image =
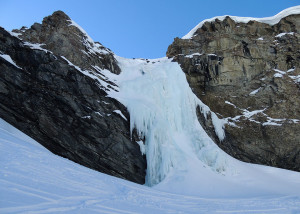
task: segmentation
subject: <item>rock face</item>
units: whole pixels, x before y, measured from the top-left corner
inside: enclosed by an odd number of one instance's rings
[[[198,29],[190,39],[183,39],[175,38],[174,42],[168,47],[167,56],[172,58],[180,64],[194,93],[225,121],[226,139],[220,142],[215,136],[211,135],[222,149],[231,155],[243,161],[262,164],[300,171],[300,93],[299,89],[300,75],[300,45],[299,41],[300,15],[288,15],[274,25],[267,24],[256,21],[250,21],[246,23],[236,22],[229,16],[221,20],[217,19],[206,22]],[[199,113],[199,120],[205,127],[208,133],[213,133],[211,124],[202,120]]]
[[[129,128],[129,116],[125,107],[115,99],[107,97],[107,90],[117,90],[117,86],[112,83],[101,73],[101,69],[106,69],[116,73],[120,72],[112,53],[101,45],[89,40],[87,35],[74,25],[69,26],[70,19],[61,12],[56,12],[52,16],[45,18],[42,25],[34,24],[30,29],[17,31],[9,33],[0,27],[0,117],[36,140],[52,152],[95,170],[142,184],[145,182],[145,174],[146,164],[145,157],[141,154],[136,135],[130,136]],[[120,110],[127,120],[122,117],[116,110]],[[43,43],[46,45],[38,45],[32,43]],[[77,66],[73,65],[70,61],[74,62]]]
[[[120,73],[120,69],[113,55],[113,53],[98,42],[94,42],[83,29],[72,20],[62,11],[56,11],[50,16],[44,18],[42,24],[36,23],[32,25],[29,29],[24,27],[19,30],[12,30],[16,33],[20,33],[19,37],[25,41],[36,44],[43,44],[42,47],[53,52],[54,54],[65,57],[73,63],[83,69],[94,70],[98,71],[96,65],[101,69],[106,69],[114,73],[118,74]]]

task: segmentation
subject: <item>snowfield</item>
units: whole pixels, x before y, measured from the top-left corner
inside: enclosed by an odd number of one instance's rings
[[[280,190],[286,183],[293,187],[295,191],[284,191],[280,194],[270,194],[251,197],[205,197],[175,194],[171,193],[172,189],[168,192],[133,183],[97,172],[55,155],[27,136],[0,119],[0,213],[296,213],[300,213],[299,173],[267,167],[251,165],[252,170],[256,169],[258,173],[268,173],[271,179],[267,181],[273,183],[272,173],[276,173],[277,177],[281,177],[281,182],[273,188]],[[201,175],[208,178],[206,185],[210,185],[212,190],[223,184],[209,181],[209,175]],[[261,179],[258,174],[257,180]],[[257,185],[258,189],[263,187]]]

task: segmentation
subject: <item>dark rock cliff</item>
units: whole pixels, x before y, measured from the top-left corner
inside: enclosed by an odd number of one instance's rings
[[[86,38],[79,29],[72,26],[65,25],[65,21],[70,19],[61,12],[56,12],[52,16],[45,18],[42,25],[35,24],[29,29],[15,32],[11,34],[0,27],[0,87],[0,117],[33,138],[54,153],[93,169],[115,176],[143,184],[145,180],[145,174],[146,164],[145,157],[141,154],[139,146],[135,141],[135,135],[131,139],[129,131],[129,116],[125,107],[115,99],[107,97],[107,90],[118,89],[96,70],[107,69],[119,74],[119,69],[111,52],[99,44],[91,42],[87,45],[81,45]],[[86,74],[79,68],[71,64],[61,56],[65,56],[83,69],[91,69],[90,73],[105,81],[108,86],[102,86],[100,82]],[[97,50],[92,53],[84,54],[81,50],[88,51],[87,46]],[[123,119],[115,110],[119,110],[126,116],[127,120]],[[31,43],[46,43],[41,47]],[[91,64],[97,68],[92,71]],[[9,62],[8,57],[12,59],[14,63]],[[19,35],[22,40],[14,36]],[[49,51],[41,49],[46,47]]]
[[[221,142],[214,135],[210,134],[221,148],[231,155],[243,161],[273,166],[300,171],[300,93],[299,89],[300,57],[299,31],[300,27],[300,15],[289,15],[273,26],[253,20],[247,23],[239,23],[227,16],[223,21],[217,19],[211,22],[205,22],[194,34],[191,39],[175,39],[168,49],[167,56],[172,58],[180,64],[194,93],[220,117],[226,119],[226,139]],[[213,133],[211,124],[202,120],[199,113],[199,120],[205,127],[208,133]]]

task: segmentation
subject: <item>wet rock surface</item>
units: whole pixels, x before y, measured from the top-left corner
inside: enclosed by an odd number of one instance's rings
[[[108,97],[105,89],[94,79],[83,73],[77,68],[69,64],[62,56],[68,57],[85,70],[85,60],[92,60],[99,68],[111,69],[118,74],[118,68],[115,64],[113,68],[108,66],[115,63],[114,59],[110,60],[103,58],[98,62],[92,53],[89,59],[83,57],[80,61],[79,49],[73,48],[82,45],[77,43],[70,47],[74,52],[63,49],[68,46],[67,42],[72,43],[72,37],[69,33],[61,43],[56,44],[56,37],[59,41],[62,32],[59,26],[60,22],[54,22],[48,25],[58,29],[50,30],[47,35],[42,35],[47,29],[42,30],[48,22],[55,18],[57,14],[52,17],[45,19],[43,25],[35,25],[23,35],[21,40],[0,28],[0,54],[10,56],[16,66],[0,56],[0,117],[40,143],[52,152],[95,170],[142,184],[145,182],[145,176],[146,162],[145,157],[141,154],[136,135],[130,136],[129,129],[129,115],[125,107],[116,100]],[[45,43],[47,48],[53,52],[35,49],[25,44],[26,42],[39,43]],[[127,120],[118,114],[114,110],[120,110]],[[113,57],[109,52],[107,57]]]
[[[247,23],[237,23],[228,16],[223,21],[219,20],[204,23],[195,33],[191,39],[183,39],[175,38],[174,42],[168,47],[167,56],[172,58],[180,64],[194,93],[220,117],[227,121],[225,126],[226,138],[222,143],[212,133],[213,127],[209,121],[205,122],[199,113],[199,120],[221,148],[232,156],[247,162],[262,164],[300,171],[300,112],[299,108],[300,104],[299,78],[300,72],[300,45],[299,41],[300,15],[291,15],[284,18],[278,23],[273,26],[255,21],[251,21]]]

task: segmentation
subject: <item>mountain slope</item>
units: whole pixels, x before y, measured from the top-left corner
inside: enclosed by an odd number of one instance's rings
[[[241,91],[231,89],[242,96],[237,98],[241,103],[224,102],[219,96],[212,104],[206,99],[218,86],[210,83],[209,75],[198,89],[191,80],[204,70],[208,74],[214,71],[217,78],[225,73],[222,67],[226,57],[231,58],[231,50],[223,56],[218,53],[197,53],[187,48],[199,51],[202,34],[186,40],[177,40],[169,49],[168,55],[174,57],[150,60],[140,59],[126,59],[115,55],[108,49],[93,41],[83,29],[62,12],[58,11],[43,20],[43,24],[35,24],[29,29],[23,29],[10,32],[0,29],[0,117],[12,124],[37,140],[39,144],[0,119],[0,186],[1,190],[0,213],[32,212],[41,213],[53,212],[74,213],[173,213],[256,212],[273,213],[300,212],[300,173],[291,171],[241,162],[225,153],[221,148],[234,154],[240,151],[229,125],[238,124],[240,117],[233,121],[222,116],[219,100],[240,110],[253,123],[253,115],[271,113],[264,110],[255,111],[255,107],[261,107],[259,102],[252,105],[243,94],[253,86],[252,71],[247,74],[247,63],[245,74],[249,79],[250,85],[239,83],[239,76],[233,85],[244,87]],[[232,34],[228,27],[234,24],[229,17],[220,22],[207,23],[195,30],[206,35],[216,35],[217,27],[221,39]],[[298,71],[296,67],[288,72],[273,68],[277,74],[270,77],[263,72],[259,78],[276,78],[284,78],[284,85],[294,89],[296,85],[289,73]],[[297,44],[298,32],[277,34],[282,49],[275,48],[278,53],[293,44]],[[243,55],[236,55],[236,59],[256,61],[249,41],[258,35],[247,37],[242,33],[249,43],[236,47]],[[291,23],[296,17],[285,17],[272,30],[277,33],[283,29],[294,28]],[[227,99],[228,90],[222,79],[215,80],[222,85],[218,92]],[[99,171],[94,171],[52,154],[40,144],[54,153]],[[259,127],[272,127],[281,121],[270,119]],[[101,172],[147,185],[153,188],[136,184],[100,173]],[[295,59],[278,65],[283,66],[297,66]],[[262,85],[262,89],[251,91],[251,95],[258,96],[266,87]],[[260,24],[251,22],[249,29],[260,29]],[[298,122],[295,118],[289,118],[293,125],[297,128]],[[298,56],[291,47],[292,58]],[[274,37],[266,33],[263,37],[270,39]],[[258,163],[264,155],[257,155]],[[208,63],[221,64],[219,68]],[[243,106],[250,103],[251,110]],[[147,173],[146,168],[145,154],[147,158]],[[249,157],[246,151],[243,157]],[[279,96],[277,92],[271,96]]]
[[[0,30],[0,117],[35,139],[48,149],[54,153],[96,170],[143,184],[145,180],[146,161],[141,152],[134,136],[129,133],[129,118],[126,108],[117,100],[107,97],[107,92],[111,90],[118,90],[116,85],[108,81],[104,74],[97,71],[82,69],[72,64],[68,59],[61,55],[56,55],[38,45],[18,39],[15,33],[10,33],[1,28]],[[123,119],[116,111],[122,112],[127,118]],[[101,69],[95,66],[99,71]]]
[[[112,51],[102,45],[98,42],[94,42],[92,38],[73,20],[61,11],[56,11],[51,15],[44,18],[41,24],[39,23],[35,23],[29,28],[23,28],[19,30],[14,30],[12,31],[18,35],[18,37],[27,42],[35,44],[42,44],[43,48],[52,51],[55,55],[63,56],[79,67],[84,70],[96,71],[100,69],[106,69],[114,73],[120,73],[120,69],[116,63]]]
[[[0,177],[0,213],[18,213],[22,212],[31,213],[149,213],[226,213],[231,212],[254,213],[296,213],[300,211],[300,194],[294,195],[299,185],[299,173],[266,167],[260,167],[253,165],[253,168],[259,169],[261,173],[276,173],[275,178],[284,177],[284,183],[277,183],[278,187],[288,181],[294,187],[294,191],[287,191],[283,194],[241,198],[230,197],[231,192],[227,191],[227,198],[202,197],[174,194],[139,185],[94,171],[52,154],[33,140],[2,120],[0,120],[0,166],[1,170]],[[215,184],[207,180],[208,184],[213,188]],[[209,194],[209,192],[203,191],[203,195]],[[257,189],[263,188],[257,185]]]
[[[243,161],[273,166],[293,170],[300,171],[300,118],[300,92],[299,87],[300,69],[300,44],[299,40],[300,18],[300,5],[285,10],[273,17],[263,18],[248,18],[229,16],[217,17],[203,21],[182,39],[176,38],[168,49],[167,56],[172,58],[180,64],[194,93],[220,117],[224,120],[226,133],[226,137],[222,142],[213,134],[213,128],[209,122],[205,122],[200,115],[199,119],[205,129],[218,145],[227,153]]]

